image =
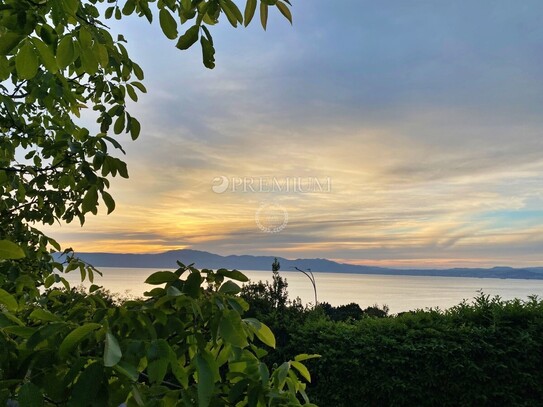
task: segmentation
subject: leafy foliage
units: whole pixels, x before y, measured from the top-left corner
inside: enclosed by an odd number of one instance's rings
[[[305,392],[305,385],[300,379],[311,380],[307,369],[298,358],[270,370],[259,359],[267,353],[264,347],[274,347],[275,338],[267,326],[255,319],[242,317],[248,306],[244,300],[223,289],[227,283],[232,288],[237,284],[230,280],[225,283],[225,269],[221,274],[208,270],[199,271],[193,267],[181,265],[173,274],[175,279],[161,271],[151,275],[148,280],[163,283],[147,292],[145,300],[133,300],[117,305],[99,289],[90,294],[54,288],[47,291],[31,303],[20,303],[9,293],[0,293],[0,302],[5,305],[0,316],[0,346],[5,350],[0,357],[0,404],[5,405],[8,399],[18,399],[22,406],[25,397],[34,397],[50,404],[72,406],[117,405],[125,401],[128,406],[209,406],[246,405],[263,406],[310,405]]]
[[[319,304],[319,308],[324,312],[324,314],[334,321],[342,321],[359,320],[363,318],[370,317],[384,318],[388,316],[388,306],[379,307],[377,304],[363,309],[356,303],[351,303],[335,307],[325,302]]]
[[[156,272],[146,282],[156,286],[146,294],[146,299],[119,302],[93,284],[89,294],[72,289],[61,274],[78,270],[82,280],[93,282],[96,269],[78,259],[70,248],[54,258],[51,251],[62,251],[57,242],[41,233],[34,225],[78,221],[83,224],[88,214],[96,214],[102,204],[110,214],[116,205],[108,191],[110,177],[128,178],[127,166],[115,153],[125,153],[117,139],[123,132],[136,140],[142,126],[127,110],[128,100],[136,102],[145,89],[141,67],[129,58],[123,35],[113,38],[102,20],[137,14],[151,22],[156,14],[165,37],[177,41],[177,48],[187,49],[200,39],[204,66],[215,67],[215,50],[209,28],[224,15],[231,25],[248,24],[255,12],[254,0],[248,2],[244,18],[237,6],[230,0],[0,0],[0,350],[0,405],[17,403],[22,406],[115,406],[125,403],[129,406],[237,406],[310,405],[302,379],[311,379],[300,358],[270,369],[259,360],[276,339],[268,327],[254,318],[242,318],[248,304],[237,296],[241,288],[231,280],[248,281],[244,275],[234,270],[200,270],[180,264],[177,272]],[[275,6],[290,21],[290,10],[279,0],[264,0],[261,5],[261,22],[265,28],[268,7]],[[83,125],[89,117],[95,119],[100,129],[95,134]]]
[[[289,300],[286,291],[287,281],[277,274],[273,276],[283,280],[281,284],[253,283],[243,286],[242,296],[251,304],[250,313],[268,324],[277,335],[277,347],[266,356],[268,363],[279,363],[300,353],[319,354],[321,358],[307,362],[313,375],[307,390],[313,401],[323,406],[494,406],[498,405],[519,406],[540,406],[543,395],[540,385],[543,378],[540,362],[543,355],[543,301],[534,297],[526,301],[517,300],[507,301],[481,294],[471,304],[465,302],[446,311],[434,310],[419,310],[388,317],[388,308],[375,305],[364,309],[353,303],[336,307],[321,302],[316,308],[304,308]],[[280,305],[272,303],[275,287],[281,287],[279,298],[285,299]]]
[[[253,313],[271,314],[274,310],[283,311],[288,307],[293,305],[293,302],[288,299],[288,283],[286,279],[281,276],[279,272],[280,268],[280,264],[276,258],[272,266],[272,282],[253,282],[246,284],[242,287],[242,296],[253,305]]]
[[[144,75],[139,65],[130,59],[123,35],[113,38],[102,19],[118,19],[135,14],[151,22],[155,14],[166,37],[177,41],[177,48],[186,49],[200,40],[204,65],[212,69],[215,64],[215,51],[210,30],[224,16],[232,26],[249,22],[252,17],[254,0],[249,2],[244,18],[237,5],[229,0],[1,0],[0,8],[0,254],[9,242],[17,244],[23,249],[29,264],[47,263],[46,247],[60,250],[58,244],[40,233],[31,224],[78,221],[83,224],[87,214],[96,214],[102,204],[110,214],[115,208],[115,202],[107,190],[110,184],[109,178],[117,176],[128,178],[127,165],[115,155],[124,151],[117,139],[124,132],[137,139],[142,126],[127,110],[127,101],[136,101],[146,90],[142,82]],[[288,6],[277,0],[262,1],[261,11],[275,5],[284,16]],[[50,266],[44,266],[40,276],[29,274],[40,286],[53,271]],[[100,128],[95,134],[82,124],[94,118]]]
[[[289,341],[269,355],[271,360],[280,360],[301,352],[321,354],[322,358],[309,362],[313,380],[307,388],[313,401],[324,406],[351,406],[355,405],[380,406],[540,406],[543,399],[541,361],[543,357],[543,301],[537,299],[505,301],[480,294],[473,304],[463,303],[447,311],[431,310],[420,310],[386,318],[364,318],[357,321],[335,322],[313,311],[307,314],[303,322],[289,327]]]

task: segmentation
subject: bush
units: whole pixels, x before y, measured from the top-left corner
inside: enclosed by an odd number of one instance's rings
[[[305,385],[299,378],[309,379],[309,374],[302,362],[310,357],[303,355],[269,369],[260,359],[275,345],[275,337],[266,325],[253,318],[242,317],[248,306],[237,294],[242,289],[232,280],[247,281],[246,277],[237,270],[200,270],[180,264],[176,272],[160,271],[150,275],[146,282],[155,286],[141,299],[122,301],[93,285],[90,294],[77,289],[51,288],[34,297],[22,292],[11,294],[0,288],[0,405],[17,402],[22,406],[117,406],[124,402],[128,406],[225,406],[229,405],[280,406],[311,405],[305,393]]]
[[[350,303],[346,305],[342,305],[335,307],[325,302],[318,305],[327,317],[328,316],[332,321],[348,321],[359,320],[368,317],[383,318],[388,316],[388,308],[386,305],[381,308],[376,304],[363,310],[357,303]]]
[[[537,299],[506,301],[481,295],[471,304],[463,303],[447,311],[431,310],[420,310],[389,318],[366,318],[348,323],[332,321],[324,317],[307,319],[304,324],[291,327],[289,343],[273,355],[278,358],[302,352],[320,354],[322,358],[309,362],[313,380],[308,389],[313,401],[323,406],[500,406],[541,406],[543,399],[543,368],[543,302]]]

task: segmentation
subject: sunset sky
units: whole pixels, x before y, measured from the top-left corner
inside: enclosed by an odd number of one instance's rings
[[[265,33],[255,20],[248,29],[230,27],[226,20],[211,30],[215,38],[217,66],[213,71],[202,67],[200,47],[181,52],[163,36],[158,27],[135,17],[112,23],[112,30],[125,33],[132,56],[145,69],[148,92],[129,111],[142,122],[142,135],[135,143],[122,136],[131,179],[113,181],[112,193],[118,205],[114,214],[89,217],[83,229],[77,224],[57,226],[47,230],[62,243],[79,251],[135,252],[146,253],[182,248],[205,250],[220,254],[265,254],[290,258],[323,257],[352,263],[407,267],[496,266],[543,266],[543,2],[539,0],[419,1],[293,0],[293,27],[274,10]],[[283,189],[285,182],[302,188]]]

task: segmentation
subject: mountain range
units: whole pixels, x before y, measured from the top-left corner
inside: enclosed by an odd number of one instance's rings
[[[269,256],[235,255],[223,256],[203,251],[183,249],[154,254],[125,254],[103,253],[96,252],[78,253],[78,257],[96,267],[153,268],[175,269],[177,260],[187,265],[193,263],[195,267],[213,269],[222,268],[244,270],[270,270],[275,257]],[[543,279],[543,267],[516,268],[510,267],[476,268],[422,269],[399,269],[341,263],[322,258],[302,259],[293,260],[280,257],[277,257],[283,271],[292,271],[296,267],[303,270],[309,269],[314,272],[343,273],[386,275],[432,276],[519,279]]]

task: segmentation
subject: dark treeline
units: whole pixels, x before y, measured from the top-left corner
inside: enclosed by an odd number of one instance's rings
[[[278,363],[300,353],[320,354],[321,358],[307,362],[313,380],[307,391],[313,401],[321,406],[539,406],[543,404],[543,302],[537,298],[507,301],[481,294],[471,303],[464,302],[446,311],[434,310],[419,310],[390,316],[386,307],[373,306],[363,309],[356,303],[335,307],[323,302],[316,307],[303,307],[299,299],[289,299],[286,280],[275,271],[272,282],[250,283],[243,288],[241,295],[250,305],[249,315],[259,318],[273,330],[277,338],[277,348],[269,353],[267,362]]]

